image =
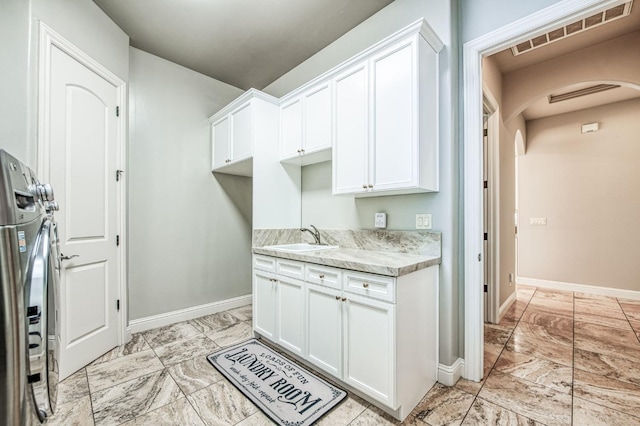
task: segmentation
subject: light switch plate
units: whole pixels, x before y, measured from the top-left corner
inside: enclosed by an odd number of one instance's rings
[[[386,213],[375,213],[374,224],[375,228],[386,228],[387,217]]]
[[[547,224],[547,218],[530,218],[530,225],[535,226],[546,226]]]
[[[430,214],[416,214],[416,229],[432,229],[432,215]]]

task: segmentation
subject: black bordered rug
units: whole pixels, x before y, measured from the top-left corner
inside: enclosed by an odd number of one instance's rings
[[[209,362],[269,417],[278,424],[289,426],[310,425],[325,414],[346,397],[347,393],[313,374],[254,339],[250,339],[207,356]]]

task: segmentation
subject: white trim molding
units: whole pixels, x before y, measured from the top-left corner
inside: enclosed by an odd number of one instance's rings
[[[531,278],[521,277],[517,277],[516,282],[519,284],[534,286],[547,289],[567,291],[596,295],[618,298],[636,300],[640,300],[640,291],[613,288],[581,284]]]
[[[464,368],[464,359],[459,358],[450,366],[439,363],[438,372],[438,382],[444,385],[448,386],[452,386],[463,376]]]
[[[624,3],[624,0],[564,0],[559,2],[464,44],[463,49],[463,88],[462,92],[463,114],[461,120],[463,124],[464,178],[464,298],[465,336],[464,340],[465,378],[475,381],[480,381],[483,375],[483,281],[484,268],[482,260],[483,246],[482,232],[483,216],[482,181],[482,57],[496,53],[522,41],[590,15],[597,11]]]
[[[252,303],[252,294],[242,296],[206,304],[196,306],[174,311],[133,320],[129,321],[129,325],[127,332],[131,334],[169,325],[183,321],[194,319],[199,317],[216,313],[248,305]]]
[[[516,291],[513,291],[511,294],[500,307],[499,310],[498,315],[498,319],[497,323],[498,323],[503,319],[504,315],[506,312],[511,306],[515,301],[517,297]]]

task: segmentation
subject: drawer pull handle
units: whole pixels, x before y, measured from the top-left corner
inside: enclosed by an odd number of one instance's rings
[[[319,277],[320,279],[324,279],[325,277],[325,275],[324,274],[320,274]]]
[[[340,296],[335,296],[336,300],[340,301],[338,300],[340,300]]]
[[[369,286],[369,283],[365,282],[364,284],[363,282],[363,287],[366,288],[370,287]]]
[[[341,299],[343,302],[347,300],[348,299],[344,297]]]

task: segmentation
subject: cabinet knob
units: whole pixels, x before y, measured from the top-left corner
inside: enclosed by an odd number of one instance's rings
[[[365,185],[364,183],[362,187],[364,188],[362,189],[364,189],[368,188],[367,187],[366,183]]]
[[[300,154],[301,152],[300,148],[299,150],[298,148],[297,153]]]
[[[271,278],[270,277],[270,281],[273,282],[277,282],[277,279]]]
[[[343,302],[347,300],[347,298],[346,297],[342,297],[342,299],[341,299]]]
[[[340,301],[338,300],[340,300],[340,296],[335,296],[336,300]]]
[[[370,287],[369,286],[369,283],[365,282],[364,284],[363,282],[363,287],[366,288]]]
[[[325,277],[325,275],[324,274],[320,274],[319,277],[320,279],[324,279]]]
[[[301,149],[301,152],[303,153],[306,151],[303,149]]]
[[[368,188],[373,188],[373,185],[372,184],[368,184]]]

